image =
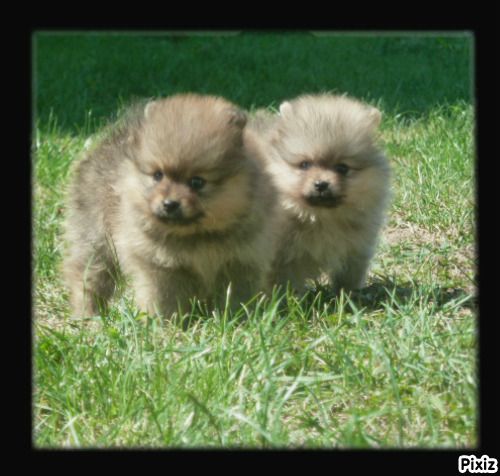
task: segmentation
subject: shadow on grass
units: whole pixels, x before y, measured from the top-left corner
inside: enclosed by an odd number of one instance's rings
[[[374,283],[359,291],[353,293],[352,298],[356,305],[365,307],[369,309],[377,309],[382,307],[386,303],[396,302],[402,304],[408,304],[414,301],[423,295],[439,309],[455,302],[458,308],[476,309],[476,297],[472,295],[464,289],[460,288],[450,288],[435,286],[428,289],[423,292],[420,285],[412,283],[407,283],[397,284],[389,280]]]
[[[348,293],[344,297],[336,295],[329,286],[318,286],[302,296],[290,290],[274,289],[272,296],[257,295],[243,306],[224,307],[213,307],[194,298],[191,302],[191,309],[187,312],[181,312],[166,319],[160,316],[151,316],[143,314],[140,321],[147,325],[172,325],[185,331],[193,331],[208,321],[216,321],[223,332],[249,321],[259,322],[265,312],[275,323],[289,315],[292,319],[299,318],[308,321],[312,319],[315,311],[326,311],[333,314],[338,313],[343,300],[342,308],[349,314],[356,309],[362,312],[383,311],[387,308],[403,308],[407,305],[410,310],[419,305],[430,306],[433,312],[449,309],[475,311],[477,307],[477,296],[472,294],[465,289],[423,285],[409,282],[397,283],[390,279],[382,279],[374,282],[365,288]],[[78,328],[86,321],[85,328],[89,323],[100,325],[104,328],[123,321],[123,314],[117,310],[111,314],[103,310],[99,318],[76,320],[72,326]],[[138,320],[133,315],[129,321]],[[270,301],[277,306],[269,305]]]
[[[402,308],[408,305],[411,309],[415,306],[424,305],[433,308],[432,312],[453,308],[456,312],[462,309],[477,310],[477,296],[473,295],[465,289],[423,285],[409,282],[397,283],[390,279],[380,279],[362,289],[345,294],[343,308],[348,312],[354,308],[364,312],[382,311],[388,307]],[[301,315],[307,320],[312,318],[314,311],[323,311],[326,307],[329,312],[335,313],[339,311],[341,296],[336,295],[331,287],[320,285],[302,295],[296,293],[290,290],[274,289],[272,297],[255,298],[243,307],[234,308],[226,311],[224,309],[211,311],[197,303],[190,313],[179,322],[182,328],[186,330],[209,319],[215,319],[220,322],[222,327],[239,325],[258,315],[260,309],[269,312],[269,301],[276,302],[275,315],[278,320],[292,314],[296,316]]]
[[[390,279],[381,279],[360,290],[353,291],[348,294],[348,298],[356,308],[371,311],[382,310],[387,306],[397,305],[401,306],[410,305],[421,300],[425,300],[439,309],[452,305],[457,309],[468,309],[473,310],[477,309],[477,296],[471,294],[466,289],[424,285],[409,282],[398,283]],[[314,291],[305,296],[304,303],[310,305],[316,298],[318,291],[322,293],[325,302],[330,302],[334,307],[340,298],[334,294],[330,287],[318,286]]]

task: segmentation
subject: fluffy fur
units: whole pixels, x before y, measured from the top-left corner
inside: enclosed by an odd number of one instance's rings
[[[280,215],[276,221],[281,237],[271,276],[272,283],[284,285],[290,282],[295,289],[303,290],[308,279],[326,278],[337,292],[342,288],[349,290],[363,287],[368,266],[373,255],[387,202],[389,187],[389,166],[386,158],[376,145],[376,132],[382,116],[378,110],[348,97],[324,94],[302,96],[280,105],[280,114],[271,116],[260,111],[249,125],[260,137],[260,147],[266,159],[266,167],[280,193]]]
[[[211,304],[220,304],[230,283],[232,288],[232,303],[244,302],[264,287],[264,279],[272,258],[273,233],[268,216],[274,205],[273,187],[257,163],[251,135],[243,134],[247,116],[233,104],[221,98],[188,94],[154,101],[131,108],[105,136],[89,147],[84,158],[76,163],[69,193],[66,238],[68,245],[64,262],[64,275],[71,294],[74,315],[95,314],[112,296],[116,283],[115,277],[119,270],[130,277],[139,307],[149,313],[157,312],[168,317],[179,308],[185,312],[191,298],[197,297]]]

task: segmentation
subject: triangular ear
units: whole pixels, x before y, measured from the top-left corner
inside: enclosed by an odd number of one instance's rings
[[[229,124],[233,124],[240,128],[242,128],[246,125],[247,121],[247,117],[246,113],[242,110],[237,108],[232,108],[228,109],[229,118],[228,122]]]
[[[138,145],[139,139],[137,131],[133,131],[128,135],[126,136],[120,144],[123,152],[127,158],[134,160],[135,156],[134,151]]]
[[[381,122],[382,116],[381,112],[376,108],[374,107],[369,106],[368,108],[367,115],[370,125],[374,130],[378,128]]]
[[[149,119],[155,106],[155,101],[149,101],[146,105],[144,109],[144,117],[147,119]]]
[[[292,115],[293,111],[293,109],[291,103],[287,101],[284,101],[279,107],[279,112],[282,117],[289,117]]]

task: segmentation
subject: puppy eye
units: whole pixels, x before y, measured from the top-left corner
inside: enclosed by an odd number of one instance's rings
[[[345,164],[341,164],[343,163],[335,165],[334,170],[341,175],[346,175],[349,171],[349,167]]]
[[[312,165],[312,162],[307,160],[300,162],[299,167],[300,169],[305,170],[309,169]]]
[[[162,180],[163,176],[163,173],[160,171],[155,171],[153,175],[153,179],[158,182]]]
[[[194,177],[193,177],[188,181],[188,185],[194,190],[199,190],[203,188],[206,182],[206,180],[201,177],[196,176]]]

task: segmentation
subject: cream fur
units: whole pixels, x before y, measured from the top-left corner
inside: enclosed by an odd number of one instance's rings
[[[280,114],[266,123],[267,127],[249,125],[259,134],[261,150],[266,159],[265,166],[280,193],[280,217],[278,224],[281,236],[271,275],[271,282],[285,286],[288,282],[302,291],[310,278],[316,280],[325,276],[337,291],[342,288],[353,289],[363,286],[368,266],[374,253],[378,235],[383,222],[389,195],[389,166],[384,154],[376,147],[376,133],[382,114],[376,109],[346,96],[320,95],[305,95],[280,105]],[[343,196],[343,202],[335,207],[311,206],[303,197],[314,190],[314,182],[326,181]],[[340,163],[349,165],[348,175],[344,177],[333,168]],[[299,165],[304,159],[314,164],[307,170],[302,170]]]

